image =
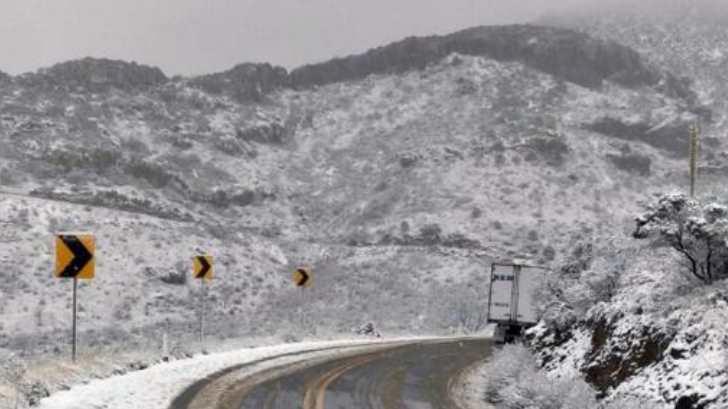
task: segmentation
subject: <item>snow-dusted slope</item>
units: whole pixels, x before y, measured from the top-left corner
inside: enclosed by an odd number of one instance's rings
[[[82,409],[102,407],[112,409],[142,408],[149,409],[166,409],[178,395],[197,381],[223,370],[236,366],[244,366],[232,374],[236,377],[246,377],[265,370],[304,361],[325,358],[331,359],[353,353],[361,353],[389,344],[395,345],[418,340],[418,338],[400,338],[378,341],[344,340],[340,341],[312,342],[243,349],[156,365],[146,369],[105,379],[95,380],[58,393],[41,401],[37,408],[42,409]]]
[[[582,377],[609,399],[629,397],[640,398],[666,408],[671,407],[680,399],[688,399],[700,407],[721,408],[728,405],[728,378],[726,374],[726,333],[724,326],[728,311],[725,295],[728,285],[724,280],[708,285],[698,282],[684,272],[678,255],[670,249],[639,248],[639,243],[623,242],[620,249],[610,249],[588,262],[588,269],[576,275],[561,272],[559,276],[561,291],[549,309],[547,319],[529,331],[529,337],[541,364],[550,376],[557,378]],[[607,290],[606,285],[599,286],[611,273],[614,285],[608,292],[597,295],[595,289]]]
[[[363,55],[300,70],[308,80],[292,85],[280,71],[266,65],[245,65],[210,77],[164,80],[155,70],[109,61],[84,60],[13,78],[0,84],[0,183],[4,192],[0,197],[0,257],[21,260],[2,272],[0,346],[30,354],[40,351],[59,354],[67,350],[69,283],[51,279],[52,234],[61,230],[93,231],[98,237],[98,279],[81,286],[81,351],[130,345],[158,350],[164,332],[181,348],[189,348],[197,326],[198,284],[178,278],[189,273],[190,257],[202,251],[216,255],[217,279],[210,285],[206,306],[210,338],[275,334],[288,340],[310,332],[344,332],[370,319],[389,332],[448,331],[471,322],[484,303],[484,272],[492,259],[526,258],[547,265],[570,245],[570,235],[613,230],[616,221],[630,215],[638,199],[657,187],[684,183],[685,129],[698,113],[688,88],[629,49],[569,31],[517,26],[469,30],[451,37],[408,40]],[[301,295],[289,282],[291,269],[308,264],[315,272],[313,289]],[[329,73],[339,80],[316,82],[312,73]],[[498,53],[511,41],[516,52]]]

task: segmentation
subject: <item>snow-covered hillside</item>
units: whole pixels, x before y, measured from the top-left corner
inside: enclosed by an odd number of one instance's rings
[[[586,238],[574,244],[573,251],[549,276],[539,294],[543,316],[538,325],[527,331],[526,339],[529,350],[523,346],[506,347],[495,354],[495,358],[473,374],[471,382],[481,382],[480,398],[501,408],[515,408],[530,402],[560,402],[568,407],[577,401],[590,402],[593,408],[722,408],[728,406],[727,339],[724,324],[728,315],[728,271],[723,267],[727,261],[726,196],[705,195],[701,200],[693,200],[680,193],[669,193],[650,203],[647,211],[632,228],[635,237],[624,234],[611,237]],[[691,259],[696,263],[693,271]]]
[[[728,378],[726,374],[726,333],[724,326],[728,311],[725,294],[728,289],[724,280],[707,286],[688,276],[679,254],[669,249],[643,248],[637,251],[627,249],[611,250],[589,262],[589,269],[565,280],[559,312],[551,311],[550,317],[530,332],[529,336],[540,362],[551,376],[568,378],[580,374],[606,397],[638,397],[670,407],[680,398],[690,398],[698,407],[721,408],[728,404]],[[595,295],[588,284],[600,276],[609,275],[612,270],[615,281],[612,296]],[[628,249],[640,245],[633,243],[624,243]],[[621,260],[621,266],[611,264],[616,259]]]
[[[155,68],[116,61],[83,59],[0,80],[0,258],[17,261],[1,273],[0,346],[27,356],[66,353],[70,284],[51,278],[52,237],[56,231],[91,231],[97,235],[97,279],[80,287],[81,351],[94,352],[116,348],[160,349],[160,338],[167,333],[179,349],[193,349],[199,302],[199,284],[186,279],[192,256],[206,251],[216,256],[216,276],[207,293],[207,331],[211,338],[275,335],[287,341],[315,333],[341,333],[370,320],[386,333],[448,332],[479,323],[487,284],[483,278],[490,260],[520,257],[547,266],[570,249],[572,235],[606,234],[620,228],[617,222],[631,216],[646,193],[686,182],[687,125],[709,113],[684,82],[629,48],[572,31],[524,25],[475,28],[448,36],[408,39],[355,56],[285,72],[265,64],[244,64],[225,72],[202,77],[169,79]],[[301,295],[289,282],[292,269],[307,264],[314,270],[314,287]],[[716,151],[724,142],[713,137]]]

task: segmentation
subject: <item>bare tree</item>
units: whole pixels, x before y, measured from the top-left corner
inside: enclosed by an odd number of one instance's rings
[[[464,283],[457,283],[434,288],[433,291],[440,302],[437,307],[443,324],[457,328],[466,333],[472,333],[483,329],[487,323],[487,293],[484,289],[488,287]],[[479,292],[479,286],[483,288]]]
[[[467,297],[469,300],[461,298],[456,301],[455,309],[454,313],[459,327],[466,333],[476,332],[484,328],[487,321],[487,308],[479,304],[483,301],[476,298],[478,297]]]
[[[659,198],[656,204],[650,207],[646,213],[636,219],[636,228],[632,236],[639,239],[653,238],[656,244],[666,244],[676,250],[682,257],[686,267],[694,277],[709,285],[717,279],[728,277],[728,208],[720,204],[714,203],[703,204],[682,194],[665,194]]]

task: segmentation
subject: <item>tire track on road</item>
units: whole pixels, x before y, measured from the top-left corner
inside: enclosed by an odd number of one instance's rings
[[[335,408],[358,409],[405,409],[409,408],[446,409],[462,409],[462,400],[455,397],[465,375],[473,365],[489,354],[490,341],[485,339],[438,339],[338,346],[292,352],[231,367],[200,380],[177,397],[169,409],[316,409]]]

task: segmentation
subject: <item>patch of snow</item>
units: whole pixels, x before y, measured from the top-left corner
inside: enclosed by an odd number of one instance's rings
[[[105,379],[91,381],[86,384],[73,387],[69,390],[58,392],[42,400],[39,409],[84,409],[88,408],[127,409],[135,408],[154,409],[166,409],[175,397],[196,381],[231,366],[249,363],[286,354],[311,351],[324,348],[343,348],[329,351],[314,352],[319,356],[340,352],[344,349],[349,350],[353,347],[382,344],[389,342],[398,342],[424,340],[424,336],[376,341],[349,340],[310,342],[255,348],[248,348],[235,351],[196,357],[189,359],[160,364],[147,369]],[[301,356],[292,356],[251,366],[244,371],[250,374],[275,366],[300,360]]]

